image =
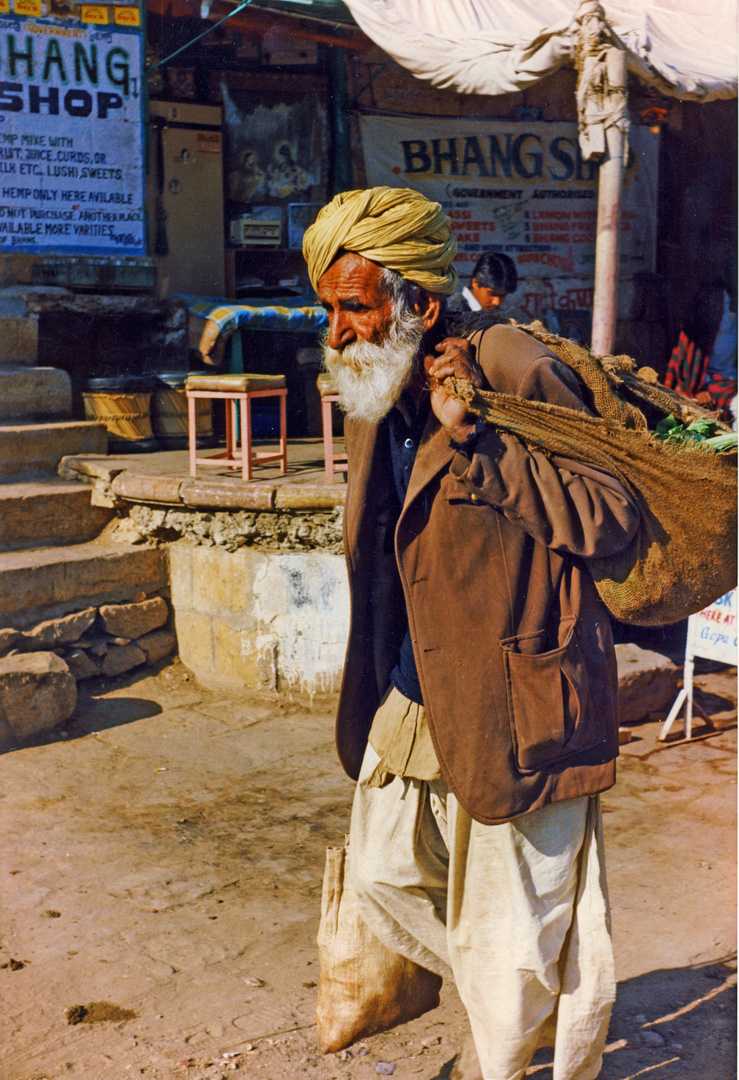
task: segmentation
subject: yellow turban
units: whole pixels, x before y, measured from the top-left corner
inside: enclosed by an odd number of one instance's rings
[[[319,281],[341,250],[353,252],[396,272],[430,292],[451,294],[457,285],[457,273],[452,263],[457,251],[457,243],[451,232],[451,223],[439,203],[433,202],[415,190],[384,187],[340,193],[321,210],[316,220],[304,233],[303,251],[312,285],[317,290]]]

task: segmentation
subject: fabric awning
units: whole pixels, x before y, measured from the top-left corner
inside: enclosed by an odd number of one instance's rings
[[[361,29],[399,64],[436,86],[471,94],[496,95],[520,91],[564,66],[574,66],[578,31],[578,0],[345,0]],[[667,95],[682,99],[706,101],[737,96],[737,24],[735,0],[716,0],[708,5],[704,0],[602,0],[601,6],[619,47],[626,51],[628,71]]]

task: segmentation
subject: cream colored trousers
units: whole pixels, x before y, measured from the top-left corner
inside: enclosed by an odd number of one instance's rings
[[[599,1074],[615,989],[599,798],[584,797],[548,806],[507,824],[488,826],[476,822],[462,809],[444,781],[394,777],[383,788],[366,784],[381,758],[369,745],[354,796],[349,846],[350,874],[364,920],[385,946],[446,978],[452,975],[468,1013],[484,1080],[521,1080],[537,1047],[554,1044],[553,1080],[591,1080]]]

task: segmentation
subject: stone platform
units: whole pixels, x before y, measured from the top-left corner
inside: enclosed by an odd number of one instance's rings
[[[346,487],[341,473],[332,485],[326,485],[321,439],[289,440],[287,473],[282,476],[276,463],[256,466],[253,481],[243,481],[238,471],[219,465],[199,467],[196,479],[190,476],[187,450],[120,455],[77,455],[64,457],[59,470],[63,478],[81,480],[92,487],[92,504],[115,509],[118,515],[108,535],[142,547],[154,544],[167,550],[172,604],[180,658],[204,684],[235,691],[241,688],[313,693],[337,691],[340,682],[349,620],[349,602],[342,539],[343,505]],[[261,441],[258,449],[271,449],[274,444]]]
[[[276,463],[255,466],[253,481],[243,481],[238,470],[221,465],[199,466],[197,478],[190,477],[187,449],[119,455],[80,454],[63,458],[59,471],[63,478],[80,480],[93,486],[93,502],[99,505],[123,506],[136,503],[197,509],[230,510],[293,510],[332,509],[343,504],[346,487],[342,474],[338,472],[334,484],[325,484],[322,440],[314,438],[288,440],[288,471],[282,476]],[[254,447],[260,450],[276,450],[277,442],[255,440]]]

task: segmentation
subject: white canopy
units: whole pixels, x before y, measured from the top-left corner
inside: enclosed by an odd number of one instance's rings
[[[493,95],[520,91],[565,65],[574,66],[578,32],[578,0],[344,0],[361,29],[399,64],[436,86],[466,93]],[[626,51],[627,70],[667,95],[682,99],[706,101],[737,96],[737,37],[736,0],[600,0],[617,46]]]

